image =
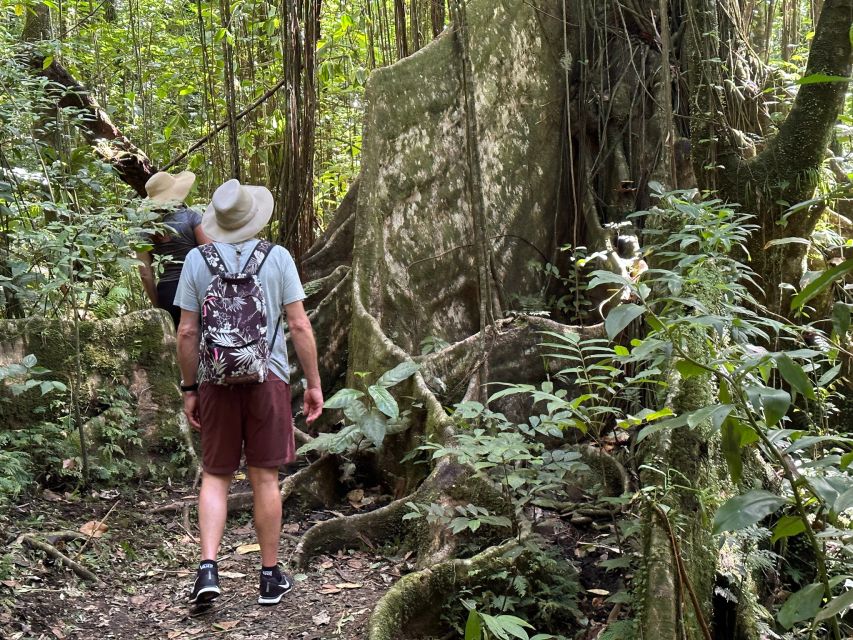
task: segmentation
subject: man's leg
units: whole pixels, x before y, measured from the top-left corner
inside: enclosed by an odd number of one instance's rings
[[[254,523],[259,544],[261,548],[262,565],[266,567],[273,567],[277,565],[281,525],[282,507],[278,478],[278,467],[269,468],[248,466],[248,475],[253,489],[254,509]]]
[[[201,543],[201,554],[202,560],[216,560],[226,521],[227,513],[227,498],[233,474],[223,475],[212,474],[205,471],[203,474],[198,506]]]

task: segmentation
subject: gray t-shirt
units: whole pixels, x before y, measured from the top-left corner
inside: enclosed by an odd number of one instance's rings
[[[259,276],[264,292],[267,310],[267,338],[272,342],[276,324],[281,317],[270,361],[270,367],[273,373],[285,382],[289,382],[289,370],[283,325],[286,318],[282,317],[285,305],[302,300],[306,297],[293,259],[287,250],[276,244],[260,269]],[[181,273],[174,304],[182,309],[193,312],[200,312],[205,292],[213,277],[200,252],[195,248],[188,253]],[[238,272],[245,267],[258,241],[254,239],[236,244],[242,248],[239,266],[235,245],[218,242],[214,243],[229,271]]]

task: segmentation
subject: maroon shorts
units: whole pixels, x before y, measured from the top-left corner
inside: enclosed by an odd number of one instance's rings
[[[247,465],[270,468],[293,462],[295,458],[295,446],[289,385],[271,373],[268,379],[262,384],[228,385],[201,384],[199,391],[199,415],[201,426],[201,436],[203,467],[206,472],[218,475],[230,474],[239,469],[241,454],[245,450]]]

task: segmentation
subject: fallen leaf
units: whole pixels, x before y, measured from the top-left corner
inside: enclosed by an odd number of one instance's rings
[[[320,569],[325,570],[332,568],[334,565],[333,561],[328,560],[330,561],[325,561],[320,564]]]
[[[48,489],[44,489],[42,493],[42,497],[49,501],[54,502],[58,502],[63,500],[63,498],[57,494]]]
[[[19,582],[15,580],[2,580],[0,583],[7,587],[12,588],[19,586]]]
[[[312,615],[312,620],[316,626],[321,626],[329,624],[331,620],[331,617],[327,610],[324,610],[313,616]]]
[[[63,460],[62,466],[64,470],[72,470],[76,468],[76,460],[72,458],[68,458]]]
[[[238,546],[236,550],[237,554],[243,555],[256,552],[260,552],[260,546],[257,542],[253,544],[247,544]]]
[[[364,498],[365,493],[363,489],[356,489],[349,491],[346,497],[349,502],[354,506],[356,505],[352,503],[360,503]]]
[[[246,478],[246,474],[241,472],[239,472],[234,474],[233,479],[233,480],[238,481],[247,479]]]
[[[364,585],[361,583],[343,582],[345,583],[338,583],[334,585],[336,587],[340,589],[357,589],[362,587]]]
[[[299,523],[287,523],[282,526],[282,531],[286,533],[294,534],[299,532]]]
[[[66,636],[60,628],[56,627],[52,627],[51,631],[59,640],[63,640],[67,637]]]
[[[343,590],[332,584],[323,584],[319,592],[320,593],[325,595],[339,593]]]
[[[602,589],[596,589],[587,589],[586,592],[595,595],[605,596],[610,595],[610,592],[606,590]]]
[[[173,640],[179,636],[183,634],[183,630],[173,630],[173,631],[168,632],[167,637],[169,640]]]
[[[103,536],[105,532],[109,530],[109,526],[102,522],[93,520],[85,523],[80,527],[79,531],[88,536],[95,538],[99,538]]]
[[[214,623],[213,627],[220,630],[228,630],[232,629],[238,625],[240,621],[238,619],[233,621],[225,621]]]
[[[236,579],[242,578],[246,577],[246,574],[238,572],[225,571],[221,571],[217,573],[221,577]]]
[[[141,594],[139,595],[130,596],[129,601],[130,603],[137,606],[142,604],[148,600],[149,596]]]

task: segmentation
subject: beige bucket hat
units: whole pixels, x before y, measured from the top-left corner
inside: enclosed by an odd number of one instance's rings
[[[145,185],[149,200],[159,203],[176,202],[183,202],[189,193],[196,179],[195,173],[188,171],[183,171],[173,176],[166,172],[160,172],[156,173],[148,179]]]
[[[260,186],[242,185],[237,179],[231,179],[218,187],[214,193],[210,204],[204,213],[201,225],[206,235],[215,241],[231,243],[240,242],[253,238],[269,221],[272,215],[274,204],[273,196],[267,188]]]

